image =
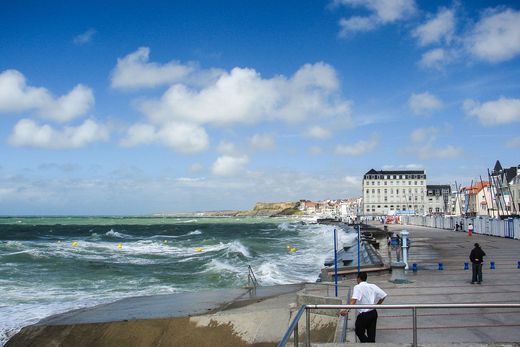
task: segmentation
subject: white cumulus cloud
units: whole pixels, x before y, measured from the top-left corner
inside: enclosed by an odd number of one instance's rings
[[[45,118],[60,122],[66,122],[83,115],[88,112],[94,103],[94,96],[91,89],[80,84],[76,86],[67,94],[55,99],[46,88],[28,86],[24,75],[16,70],[6,70],[0,74],[0,112],[16,112],[33,111]]]
[[[520,99],[501,97],[497,100],[481,103],[475,100],[470,99],[464,100],[463,108],[466,114],[470,116],[475,117],[484,125],[489,126],[513,123],[516,122],[520,122]]]
[[[449,43],[453,38],[455,27],[455,15],[453,10],[444,8],[439,10],[439,11],[435,17],[430,19],[425,23],[416,28],[411,35],[416,38],[420,46],[424,46],[439,43],[443,41]]]
[[[479,59],[494,63],[509,60],[520,54],[520,12],[509,8],[500,10],[489,10],[485,12],[479,22],[477,22],[472,31],[467,35],[466,40],[467,47],[470,53]]]
[[[423,160],[434,159],[450,159],[460,157],[464,152],[462,148],[449,145],[442,146],[437,144],[437,138],[441,130],[441,129],[434,127],[427,127],[423,128],[418,128],[411,132],[410,137],[412,144],[404,151],[414,155]],[[447,127],[444,131],[448,131]]]
[[[250,139],[251,146],[256,149],[263,150],[271,150],[276,148],[276,143],[275,139],[272,135],[268,134],[254,134]]]
[[[8,140],[10,145],[20,147],[31,147],[49,149],[73,149],[80,148],[92,143],[107,140],[109,136],[109,131],[105,126],[97,123],[90,119],[86,120],[79,126],[66,126],[61,129],[56,129],[51,126],[46,124],[40,125],[29,119],[21,119],[15,126]]]
[[[359,156],[370,152],[374,150],[378,146],[379,142],[379,136],[373,134],[370,139],[366,140],[361,140],[353,144],[349,145],[340,145],[336,146],[335,153],[340,155],[355,156]]]
[[[191,62],[187,63],[183,63],[174,60],[164,64],[149,61],[150,47],[140,47],[136,51],[118,59],[116,67],[112,70],[111,77],[111,84],[112,88],[122,90],[134,90],[148,88],[152,88],[164,85],[171,85],[177,83],[182,83],[198,87],[207,85],[215,82],[224,70],[216,68],[204,69],[200,69],[198,64]]]
[[[307,130],[306,135],[312,138],[321,139],[326,139],[331,137],[331,132],[321,126],[313,126],[308,129]]]
[[[234,143],[223,140],[221,140],[217,148],[217,151],[222,154],[232,155],[237,153],[237,151],[236,147]]]
[[[129,89],[148,88],[178,82],[184,79],[195,70],[195,66],[182,64],[176,61],[172,61],[165,64],[151,63],[149,60],[150,49],[147,47],[140,47],[137,51],[133,52],[122,58],[118,59],[116,67],[112,72],[111,81],[111,87],[121,89]]]
[[[415,0],[334,0],[334,5],[342,5],[352,7],[361,7],[366,9],[370,14],[366,16],[354,16],[347,19],[341,19],[339,23],[341,28],[340,32],[340,36],[348,36],[349,33],[353,33],[361,31],[368,31],[373,30],[382,25],[390,23],[407,18],[416,11]]]
[[[219,176],[235,176],[243,172],[247,163],[248,163],[249,159],[246,155],[240,156],[233,156],[225,155],[218,158],[213,164],[212,169],[213,174]]]
[[[428,115],[433,111],[442,108],[443,104],[441,100],[434,95],[427,92],[418,94],[412,93],[409,99],[408,104],[413,113],[417,115]]]
[[[351,117],[350,103],[342,98],[339,93],[339,82],[336,72],[331,66],[324,63],[305,64],[290,78],[280,75],[267,79],[262,78],[260,74],[251,68],[234,68],[229,72],[225,72],[214,82],[201,88],[194,88],[184,84],[174,84],[164,93],[160,99],[149,99],[141,102],[138,107],[153,123],[162,123],[174,120],[178,120],[200,124],[216,124],[220,125],[237,123],[248,124],[277,120],[283,120],[289,122],[296,122],[316,117],[331,118],[335,117],[350,121]]]
[[[438,133],[439,133],[439,129],[435,127],[429,127],[425,128],[418,128],[413,131],[412,132],[410,136],[411,140],[416,143],[419,142],[431,142],[435,141]]]
[[[425,68],[431,68],[439,70],[442,70],[443,67],[450,62],[453,61],[455,55],[454,52],[447,49],[441,48],[435,48],[423,53],[421,59],[418,63],[420,67]]]
[[[182,153],[195,153],[203,151],[207,149],[209,145],[209,138],[204,128],[193,124],[176,122],[165,124],[160,127],[144,123],[137,123],[128,128],[126,135],[119,143],[125,147],[130,147],[143,144],[158,143],[164,145]]]

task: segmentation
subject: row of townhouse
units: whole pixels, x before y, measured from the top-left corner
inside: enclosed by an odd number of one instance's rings
[[[316,202],[308,200],[300,200],[298,206],[300,210],[309,215],[319,215],[333,217],[339,217],[346,218],[351,217],[355,218],[358,214],[361,204],[361,198],[351,198],[347,199],[329,200],[324,200]]]
[[[492,171],[488,171],[487,180],[480,179],[475,183],[469,186],[461,187],[454,191],[453,198],[453,207],[452,214],[456,215],[501,217],[506,216],[516,216],[520,214],[520,165],[515,167],[503,168],[498,159]]]

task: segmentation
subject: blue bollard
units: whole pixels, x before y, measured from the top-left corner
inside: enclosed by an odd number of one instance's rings
[[[495,269],[495,262],[490,262],[490,269]]]
[[[438,270],[441,271],[443,270],[443,263],[438,263]]]
[[[517,268],[520,269],[520,261],[518,261]]]
[[[469,264],[470,263],[466,262],[464,264],[464,270],[469,270]]]
[[[417,272],[417,265],[418,264],[414,263],[412,265],[412,270],[413,272]]]

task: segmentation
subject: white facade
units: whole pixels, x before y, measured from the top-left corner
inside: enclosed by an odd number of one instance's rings
[[[416,171],[410,171],[406,170],[400,171],[376,171],[372,169],[364,175],[363,184],[363,215],[385,215],[398,213],[409,214],[417,214],[421,215],[425,214],[426,192],[426,176],[424,170]]]

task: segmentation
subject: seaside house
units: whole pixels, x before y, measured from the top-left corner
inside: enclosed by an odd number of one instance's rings
[[[489,181],[482,181],[470,186],[464,188],[464,214],[467,216],[485,216],[492,215],[490,208],[492,202],[491,185]]]
[[[493,170],[489,174],[489,178],[491,185],[491,189],[494,203],[492,207],[493,215],[500,216],[518,215],[520,213],[517,204],[515,204],[512,185],[514,184],[515,179],[519,173],[519,167],[503,168],[499,160],[497,160]]]

